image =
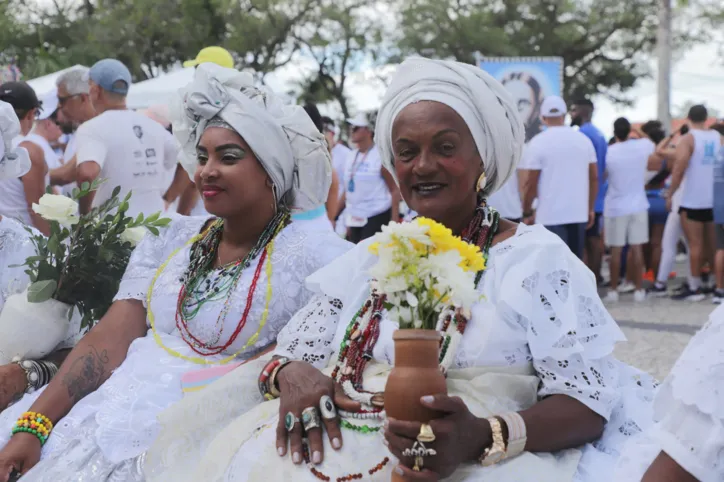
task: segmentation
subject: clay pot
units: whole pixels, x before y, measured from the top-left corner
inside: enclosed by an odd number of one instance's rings
[[[403,329],[395,331],[393,335],[395,346],[395,365],[388,378],[385,389],[385,409],[388,416],[400,420],[426,422],[441,417],[441,413],[427,408],[421,405],[420,398],[424,396],[442,393],[447,393],[446,379],[439,368],[440,333],[434,330]],[[395,482],[405,480],[393,472],[391,481]]]

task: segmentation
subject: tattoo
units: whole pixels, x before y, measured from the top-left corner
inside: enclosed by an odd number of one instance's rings
[[[66,387],[68,395],[71,400],[74,404],[92,392],[99,388],[105,379],[106,371],[105,365],[110,361],[106,349],[99,353],[94,346],[90,346],[88,354],[80,356],[72,362],[68,371],[63,378],[62,385]]]

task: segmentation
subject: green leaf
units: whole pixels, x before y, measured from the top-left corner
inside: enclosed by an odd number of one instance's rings
[[[159,212],[157,212],[152,214],[145,220],[150,223],[159,219],[161,213]]]
[[[91,186],[89,182],[86,181],[81,184],[81,190],[87,192],[89,191]]]
[[[156,227],[150,226],[146,226],[146,227],[153,235],[158,236],[160,232],[159,231]]]
[[[160,227],[164,227],[169,225],[171,223],[172,219],[168,218],[161,218],[154,223],[154,226]]]
[[[27,296],[28,301],[32,303],[40,303],[51,299],[54,294],[57,287],[57,282],[54,280],[45,280],[32,283],[28,289]]]
[[[113,191],[112,193],[112,197],[116,197],[120,194],[121,188],[120,186],[116,186]]]
[[[120,212],[126,212],[129,208],[129,203],[125,201],[121,203],[119,209]]]
[[[72,192],[71,194],[73,199],[76,200],[79,198],[80,194],[81,191],[77,188],[73,188]]]
[[[137,217],[134,221],[134,224],[138,225],[139,224],[144,221],[144,217],[143,213],[139,213]]]

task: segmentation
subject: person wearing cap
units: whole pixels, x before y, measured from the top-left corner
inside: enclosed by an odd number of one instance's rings
[[[46,105],[45,109],[41,111],[41,103],[33,89],[26,82],[9,82],[0,86],[0,100],[6,102],[12,106],[19,120],[20,132],[13,141],[14,145],[23,147],[28,151],[31,162],[31,166],[28,172],[20,178],[11,178],[0,181],[0,214],[12,218],[18,219],[28,225],[33,226],[45,235],[49,234],[49,223],[32,210],[32,203],[38,203],[41,196],[46,192],[48,168],[43,148],[36,143],[25,140],[30,133],[37,117],[45,117],[39,121],[39,127],[46,135],[52,129],[47,121],[50,116],[56,109],[51,105]]]
[[[634,300],[640,303],[646,299],[646,293],[642,286],[644,262],[643,257],[643,245],[649,242],[649,222],[648,213],[649,203],[645,189],[648,158],[656,152],[656,145],[647,137],[640,139],[631,138],[631,123],[625,118],[619,118],[614,123],[614,135],[617,142],[608,147],[605,163],[608,186],[604,202],[604,242],[611,250],[610,273],[610,290],[605,300],[616,303],[619,298],[618,287],[620,278],[622,253],[624,247],[629,246],[630,260],[630,269],[635,287]]]
[[[583,259],[586,228],[592,225],[595,218],[594,207],[597,191],[597,161],[595,149],[587,136],[565,124],[567,109],[565,101],[560,96],[550,96],[545,98],[541,107],[541,116],[546,129],[534,137],[526,147],[520,167],[524,172],[523,203],[523,216],[525,224],[543,224],[551,231],[561,237],[568,246],[579,258]],[[533,211],[533,202],[537,198],[538,202],[537,209]]]
[[[120,185],[122,198],[128,191],[134,191],[127,214],[134,217],[142,212],[147,215],[164,210],[163,195],[170,184],[177,161],[179,148],[174,138],[161,124],[146,116],[126,108],[126,96],[132,83],[131,74],[124,64],[114,59],[104,59],[93,65],[88,73],[90,98],[97,116],[81,125],[76,133],[77,183],[82,183],[102,179],[106,180],[97,191],[80,200],[81,213],[85,213],[109,199],[115,187]]]
[[[373,126],[368,115],[360,114],[355,117],[347,120],[350,132],[350,139],[356,147],[348,156],[342,181],[344,191],[340,203],[340,214],[344,211],[344,222],[349,242],[357,243],[373,236],[392,220],[399,221],[399,191],[390,173],[384,168],[380,154],[374,141]]]
[[[183,67],[196,67],[203,63],[211,63],[228,68],[234,68],[234,60],[230,52],[222,47],[215,46],[212,46],[201,49],[195,59],[184,62]]]
[[[51,185],[50,172],[62,166],[61,159],[53,147],[59,140],[63,133],[59,121],[62,116],[58,109],[58,102],[57,91],[54,89],[41,97],[41,107],[38,113],[36,122],[32,130],[23,140],[23,144],[28,150],[32,160],[34,157],[42,158],[47,167],[48,174],[45,178],[45,186]],[[24,145],[29,142],[32,146]]]

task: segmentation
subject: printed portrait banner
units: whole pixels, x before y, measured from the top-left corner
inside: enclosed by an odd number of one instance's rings
[[[525,123],[526,129],[526,142],[542,130],[542,125],[540,119],[540,109],[543,99],[549,95],[562,95],[563,87],[563,59],[559,57],[480,57],[478,61],[479,67],[501,82],[509,90],[516,100],[519,112]]]

